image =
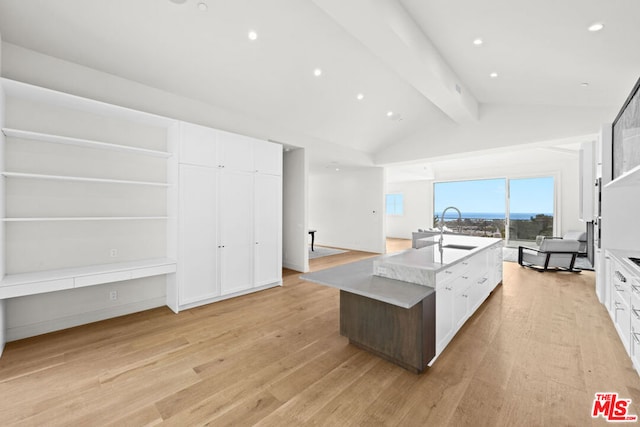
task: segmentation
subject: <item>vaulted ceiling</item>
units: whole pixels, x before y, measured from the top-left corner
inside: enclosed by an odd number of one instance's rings
[[[3,42],[102,71],[287,129],[291,145],[304,145],[305,138],[364,153],[380,165],[510,145],[571,138],[595,133],[600,123],[612,120],[640,73],[639,26],[640,2],[636,0],[448,0],[1,0],[0,5],[0,32]],[[591,32],[586,28],[598,21],[605,25],[601,31]],[[279,139],[265,131],[261,138]],[[327,152],[321,161],[332,158]]]

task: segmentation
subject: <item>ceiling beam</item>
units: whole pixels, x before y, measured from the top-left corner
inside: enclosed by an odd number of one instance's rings
[[[478,121],[478,102],[438,52],[435,47],[404,7],[396,0],[312,0],[319,7],[354,37],[454,121],[461,124]]]

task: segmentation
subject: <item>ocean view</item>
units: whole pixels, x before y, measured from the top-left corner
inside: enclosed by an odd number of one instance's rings
[[[497,213],[475,212],[462,212],[462,219],[484,219],[488,220],[499,219],[505,219],[505,213]],[[512,220],[529,220],[530,218],[540,214],[552,217],[553,215],[549,213],[511,213],[510,216]],[[445,221],[458,219],[458,212],[450,210],[445,215]]]

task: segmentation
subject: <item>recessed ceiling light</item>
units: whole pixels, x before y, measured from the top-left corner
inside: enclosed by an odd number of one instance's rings
[[[335,168],[336,173],[337,172],[341,170],[339,168]]]
[[[363,100],[364,96],[364,94],[360,93],[358,93],[356,97],[358,101],[359,100]]]
[[[387,117],[391,117],[395,114],[391,111],[389,111],[386,113]]]
[[[584,82],[580,83],[581,88],[582,87],[586,87],[585,88],[589,86],[589,83],[587,82]]]
[[[248,32],[248,36],[249,40],[253,41],[257,39],[258,37],[257,32],[251,30]]]
[[[322,75],[322,70],[319,68],[315,68],[313,72],[314,76],[318,77]]]
[[[588,31],[593,32],[597,32],[603,29],[604,28],[604,24],[599,22],[595,22],[597,23],[594,23],[588,27]]]
[[[198,5],[198,9],[202,11],[206,11],[208,9],[208,5],[204,2],[199,2]]]
[[[483,44],[483,40],[481,38],[477,38],[473,40],[473,44],[477,46],[479,46]]]
[[[172,2],[176,4],[183,4],[187,1],[185,0],[169,0]]]
[[[490,77],[492,78],[496,78],[498,77],[498,73],[496,72],[492,72],[491,74],[490,72]]]

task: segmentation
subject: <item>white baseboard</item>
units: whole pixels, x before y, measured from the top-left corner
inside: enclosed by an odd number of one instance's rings
[[[282,286],[282,281],[278,281],[273,283],[253,288],[248,289],[230,294],[225,295],[207,299],[191,303],[180,305],[179,311],[188,310],[188,309],[228,299],[264,290],[275,287]]]
[[[70,316],[47,321],[10,328],[6,329],[6,338],[7,342],[14,341],[55,331],[60,330],[124,315],[134,313],[159,307],[166,305],[166,296],[152,299],[130,303],[91,312],[77,314]]]
[[[307,270],[306,272],[304,266],[300,264],[290,263],[284,262],[283,260],[283,268],[285,268],[303,273],[307,273],[309,271]]]

